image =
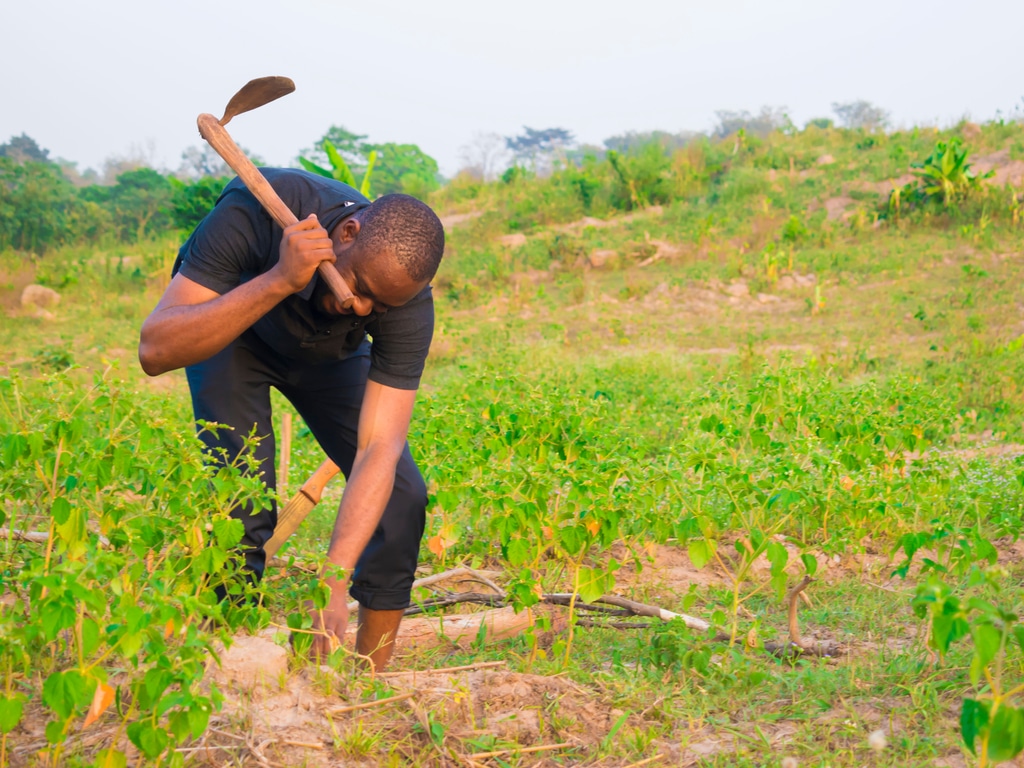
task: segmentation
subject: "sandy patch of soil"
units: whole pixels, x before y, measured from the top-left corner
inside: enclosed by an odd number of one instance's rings
[[[483,215],[486,212],[482,210],[476,210],[462,213],[450,214],[440,217],[440,221],[446,230],[475,219]]]
[[[972,164],[972,170],[980,175],[989,171],[994,171],[994,176],[984,181],[999,186],[1009,184],[1015,186],[1024,186],[1024,161],[1011,159],[1009,148],[993,153],[974,158]]]

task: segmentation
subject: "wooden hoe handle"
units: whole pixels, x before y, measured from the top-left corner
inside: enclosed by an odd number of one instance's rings
[[[199,115],[197,122],[200,134],[218,153],[263,206],[278,225],[283,229],[297,222],[297,217],[285,204],[267,180],[237,145],[217,118],[209,113]],[[318,273],[327,284],[343,306],[351,305],[353,295],[338,273],[329,262],[322,262],[318,267]]]
[[[340,471],[338,466],[331,460],[327,458],[305,483],[280,513],[272,538],[263,547],[268,559],[274,556],[287,539],[294,533],[309,513],[320,500],[326,484]]]

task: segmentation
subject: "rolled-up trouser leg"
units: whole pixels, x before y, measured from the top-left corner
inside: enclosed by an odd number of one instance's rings
[[[250,434],[260,437],[246,471],[259,473],[272,491],[276,486],[275,465],[275,445],[271,419],[270,386],[277,377],[272,366],[253,351],[261,345],[247,333],[205,362],[186,368],[199,436],[205,447],[209,461],[223,465],[237,461]],[[263,546],[272,536],[277,520],[277,510],[273,502],[267,507],[254,510],[253,502],[248,502],[232,510],[232,515],[243,523],[245,531],[241,544],[247,569],[258,579],[262,576],[265,566]],[[215,422],[226,426],[212,430],[202,426],[201,421]]]
[[[426,486],[406,444],[397,466],[393,492],[375,532],[359,560],[351,579],[350,593],[362,606],[375,610],[396,610],[408,607],[418,559],[420,541],[425,527]],[[359,415],[369,367],[369,354],[359,354],[341,361],[289,371],[287,385],[281,387],[282,393],[292,402],[324,450],[348,478],[355,458]]]

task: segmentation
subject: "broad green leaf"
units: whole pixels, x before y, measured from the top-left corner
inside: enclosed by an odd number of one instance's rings
[[[983,623],[974,626],[971,631],[975,646],[975,650],[970,669],[971,682],[976,685],[981,677],[984,669],[993,661],[1000,648],[1002,637],[1001,631],[991,624]]]
[[[818,566],[817,558],[812,553],[802,553],[800,556],[806,571],[807,575],[813,577],[816,573]]]
[[[305,170],[318,175],[328,178],[334,178],[330,170],[324,168],[303,157],[299,157],[299,161]]]
[[[1003,703],[991,718],[988,737],[988,756],[992,764],[1011,760],[1024,750],[1024,710],[1013,707]]]
[[[767,545],[766,555],[771,565],[771,571],[772,575],[781,573],[784,569],[788,561],[788,552],[782,544],[773,540]]]
[[[241,520],[228,517],[215,519],[212,524],[214,534],[217,540],[218,547],[227,550],[232,549],[238,545],[244,534],[244,525]]]
[[[139,721],[128,725],[126,730],[129,738],[136,747],[140,749],[147,758],[154,759],[160,755],[167,748],[169,741],[168,733],[160,728],[156,727],[149,721]]]
[[[8,697],[0,696],[0,734],[5,734],[9,733],[17,726],[21,719],[23,711],[23,706],[22,697],[17,694]]]
[[[124,753],[115,749],[106,749],[101,751],[96,755],[91,768],[127,768],[127,759]]]
[[[987,729],[989,714],[989,706],[988,702],[969,699],[964,699],[962,706],[960,719],[961,735],[965,744],[972,754],[976,754],[975,745],[976,738]]]
[[[367,167],[364,173],[362,181],[360,185],[360,193],[366,197],[370,197],[371,178],[378,156],[377,150],[372,150],[369,154],[367,160]]]
[[[695,568],[701,569],[712,559],[714,552],[714,545],[705,539],[691,541],[688,545],[688,554]]]
[[[51,514],[55,522],[59,525],[66,523],[71,514],[72,508],[70,503],[66,497],[62,496],[58,496],[53,502],[51,506]]]
[[[62,719],[66,719],[74,713],[77,707],[86,703],[91,699],[92,689],[85,678],[75,670],[53,673],[44,681],[43,690],[43,702]]]
[[[212,711],[212,706],[210,700],[204,697],[197,697],[187,711],[187,716],[191,734],[193,739],[198,739],[206,730]]]
[[[518,538],[510,540],[506,548],[506,556],[511,566],[518,567],[526,563],[530,556],[531,552],[531,548],[529,544],[525,539]]]
[[[580,568],[579,575],[579,585],[578,594],[583,601],[589,603],[599,598],[614,588],[614,577],[599,569],[589,568]]]

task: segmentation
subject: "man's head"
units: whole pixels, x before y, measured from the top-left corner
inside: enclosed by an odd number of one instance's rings
[[[383,196],[358,213],[340,223],[332,233],[337,257],[335,267],[356,297],[349,311],[362,315],[404,304],[418,294],[429,282],[437,271],[444,249],[444,231],[440,220],[427,205],[409,195],[392,194]],[[330,310],[345,313],[343,309],[329,298],[325,305]]]

